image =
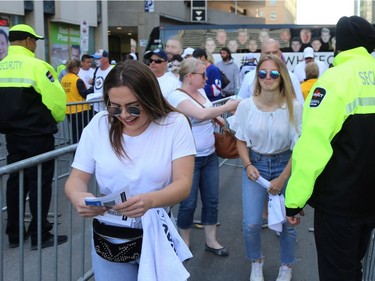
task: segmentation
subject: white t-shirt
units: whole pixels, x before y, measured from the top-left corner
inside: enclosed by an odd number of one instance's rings
[[[306,62],[304,61],[303,61],[296,65],[293,71],[293,72],[297,78],[300,82],[301,84],[306,78],[306,74],[305,70],[306,66]],[[324,62],[318,60],[314,60],[317,64],[319,68],[319,78],[323,73],[324,71],[328,69],[328,65]]]
[[[162,76],[157,78],[162,93],[165,99],[167,99],[170,93],[171,93],[181,86],[181,82],[175,77],[173,73],[169,72],[167,72]]]
[[[106,195],[129,186],[130,196],[162,189],[172,182],[172,161],[185,156],[196,154],[194,139],[188,121],[185,116],[179,113],[173,112],[156,123],[152,122],[146,130],[141,135],[133,137],[123,134],[123,142],[125,150],[130,159],[126,158],[119,159],[115,154],[110,144],[108,132],[109,132],[109,126],[106,112],[99,112],[84,129],[77,150],[72,167],[91,174],[95,173],[96,177],[101,193]]]
[[[294,108],[295,124],[289,123],[289,113],[286,104],[272,112],[264,112],[258,109],[253,100],[252,96],[241,101],[230,123],[230,128],[236,132],[235,136],[240,140],[245,141],[247,145],[250,149],[262,154],[272,154],[284,151],[288,149],[292,150],[301,133],[302,123],[302,107],[295,99],[293,104]]]
[[[87,90],[88,89],[92,86],[87,82],[91,79],[93,79],[94,71],[96,71],[92,68],[87,69],[89,70],[85,70],[81,68],[80,69],[78,75],[84,82],[86,86]]]
[[[110,65],[106,70],[102,70],[99,68],[96,73],[95,77],[94,86],[94,93],[87,95],[86,100],[89,101],[95,101],[102,100],[103,98],[103,91],[104,81],[106,77],[113,67],[113,65]],[[104,104],[100,103],[96,103],[92,106],[96,112],[104,111],[106,109],[105,108]]]
[[[202,156],[206,156],[214,153],[215,149],[215,141],[213,133],[214,132],[214,128],[211,120],[200,121],[194,118],[189,116],[192,124],[192,129],[196,145],[197,153],[198,157]],[[200,109],[202,105],[200,105],[188,95],[178,90],[170,94],[168,98],[168,102],[174,107],[178,109],[179,104],[185,100],[189,100]],[[203,105],[206,107],[211,107],[213,106],[211,102],[207,97],[205,93],[204,89],[199,89],[199,93],[204,97],[206,101]]]
[[[249,72],[245,75],[239,91],[238,96],[242,98],[242,99],[247,98],[253,95],[256,70],[254,70]],[[301,88],[300,83],[296,76],[290,71],[288,71],[290,76],[291,81],[295,92],[297,101],[302,105],[304,104],[304,99]]]

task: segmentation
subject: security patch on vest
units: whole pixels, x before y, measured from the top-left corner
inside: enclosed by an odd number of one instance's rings
[[[326,90],[323,88],[318,87],[314,90],[310,103],[310,107],[318,107],[321,103],[326,93]]]
[[[55,81],[53,76],[51,72],[49,71],[47,71],[46,75],[48,79],[52,82],[54,82]]]

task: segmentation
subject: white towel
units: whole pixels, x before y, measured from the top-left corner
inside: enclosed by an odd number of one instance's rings
[[[277,195],[268,194],[269,198],[268,203],[268,227],[272,230],[279,232],[282,232],[282,224],[286,222],[286,218],[285,201],[283,194]],[[257,180],[258,183],[262,186],[267,189],[270,187],[270,182],[262,177],[263,176],[259,176]]]
[[[279,232],[282,232],[282,224],[286,222],[286,217],[285,202],[284,195],[280,194],[281,195],[275,195],[269,194],[268,209],[268,227],[272,230]]]
[[[166,212],[163,208],[149,209],[142,217],[143,237],[142,251],[139,266],[138,277],[137,281],[168,281],[172,280],[177,281],[186,281],[190,276],[190,275],[181,262],[192,257],[192,254],[180,236],[173,223]]]

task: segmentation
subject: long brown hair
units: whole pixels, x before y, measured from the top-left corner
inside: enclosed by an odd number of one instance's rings
[[[285,98],[286,103],[288,108],[289,116],[289,121],[295,123],[293,100],[296,99],[296,95],[289,74],[288,70],[285,64],[278,56],[272,55],[266,55],[261,57],[257,65],[256,70],[256,81],[254,84],[254,96],[260,95],[261,91],[261,86],[257,74],[262,64],[266,61],[273,61],[276,65],[280,74],[280,95]]]
[[[176,110],[163,98],[158,81],[152,71],[144,64],[137,61],[127,60],[126,61],[118,63],[108,74],[105,80],[103,88],[104,90],[103,95],[105,104],[109,104],[109,98],[108,93],[111,88],[125,86],[129,88],[135,96],[142,109],[148,115],[152,122],[164,117],[169,113]],[[114,117],[108,116],[108,121],[110,125],[109,135],[111,145],[115,153],[119,158],[127,155],[123,146],[123,135],[124,124]]]

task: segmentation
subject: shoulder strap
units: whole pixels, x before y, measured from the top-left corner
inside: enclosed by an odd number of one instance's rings
[[[96,74],[99,68],[100,67],[96,67],[96,68],[93,75],[93,80],[95,83]]]
[[[190,96],[188,92],[181,88],[177,88],[176,90],[178,90],[186,94],[195,101],[203,108],[205,108],[205,106],[203,105],[196,99],[192,96],[191,95]],[[225,125],[220,121],[219,120],[219,119],[215,117],[215,118],[212,119],[221,127],[225,127]]]

